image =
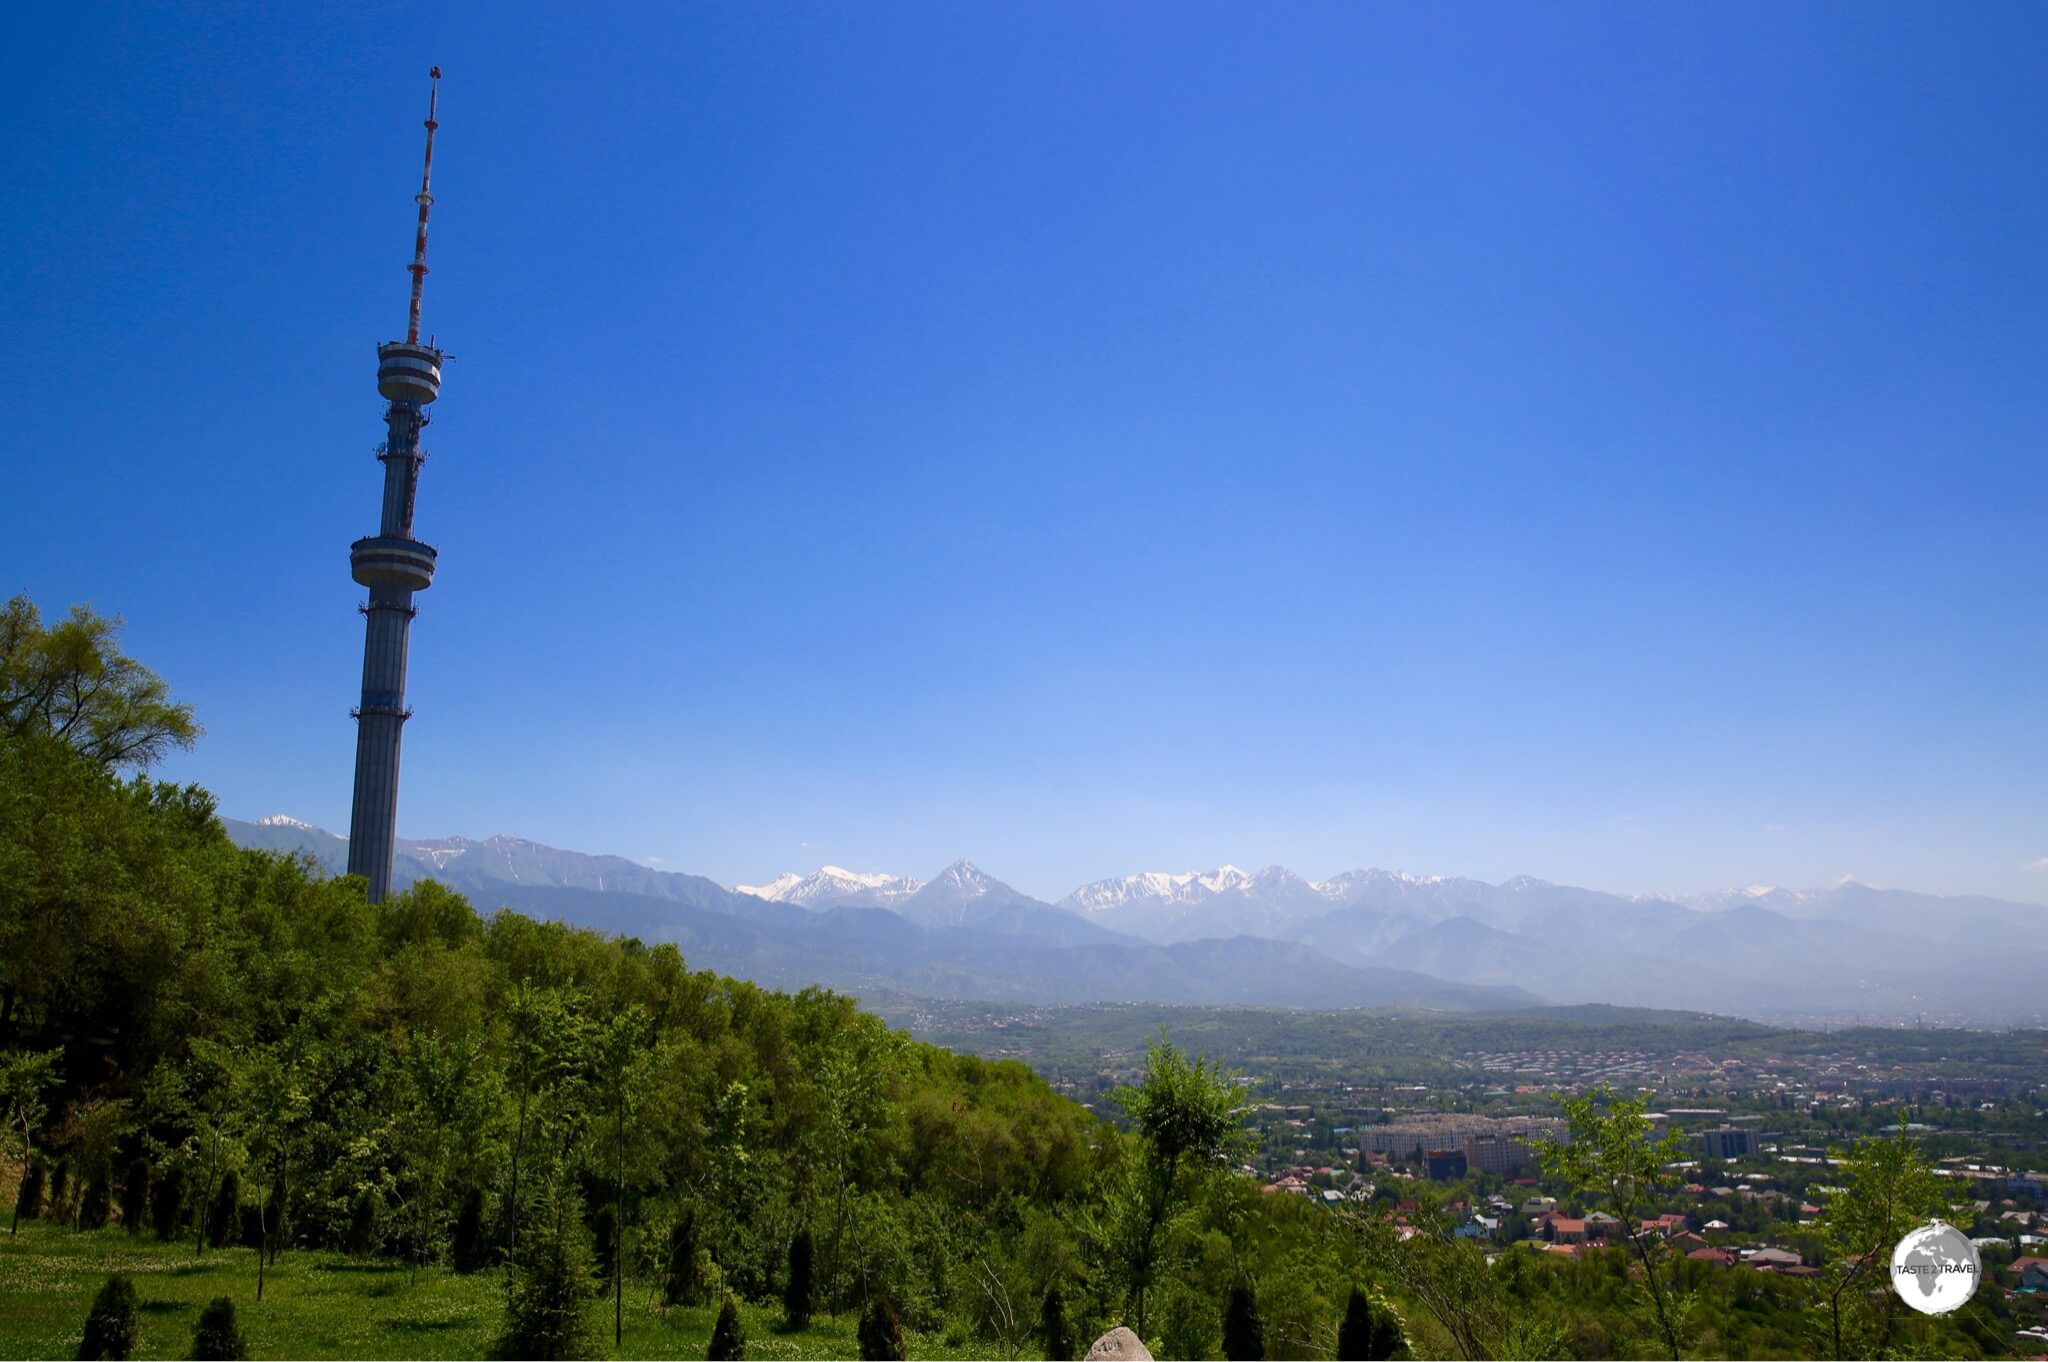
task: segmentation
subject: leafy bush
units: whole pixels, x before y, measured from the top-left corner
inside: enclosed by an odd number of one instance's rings
[[[700,1298],[701,1278],[698,1272],[698,1251],[694,1215],[685,1210],[670,1226],[666,1240],[662,1274],[662,1297],[664,1307],[696,1304]]]
[[[1222,1323],[1223,1352],[1228,1362],[1260,1362],[1265,1356],[1264,1326],[1257,1309],[1255,1296],[1249,1284],[1239,1284],[1231,1288]]]
[[[43,1160],[32,1155],[18,1189],[15,1213],[21,1219],[36,1219],[41,1215],[44,1203],[46,1172]]]
[[[814,1248],[813,1237],[808,1229],[801,1229],[791,1240],[788,1257],[788,1276],[783,1297],[787,1326],[794,1331],[808,1328],[813,1308],[814,1292]]]
[[[152,1190],[151,1203],[151,1217],[154,1230],[159,1239],[167,1241],[177,1238],[184,1224],[186,1191],[182,1170],[173,1165],[159,1176]]]
[[[857,1337],[862,1362],[902,1362],[906,1354],[899,1315],[891,1304],[882,1297],[871,1298],[858,1324]]]
[[[83,1338],[77,1356],[83,1362],[93,1359],[126,1359],[133,1353],[137,1338],[137,1298],[132,1284],[124,1275],[111,1274],[95,1298],[86,1321]]]
[[[580,1216],[565,1208],[564,1212],[538,1225],[520,1241],[507,1275],[506,1332],[499,1344],[500,1357],[543,1360],[588,1358],[597,1355],[585,1308],[590,1298],[593,1263]]]
[[[707,1349],[707,1362],[737,1362],[745,1356],[746,1339],[734,1298],[728,1293],[724,1299],[714,1325]]]
[[[469,1275],[489,1265],[491,1254],[486,1232],[484,1190],[473,1185],[466,1189],[460,1202],[451,1237],[451,1262],[455,1272]]]
[[[1038,1338],[1046,1358],[1051,1362],[1072,1362],[1076,1349],[1073,1331],[1067,1320],[1064,1299],[1058,1285],[1054,1283],[1046,1292],[1041,1304]]]
[[[1338,1357],[1353,1362],[1383,1362],[1394,1357],[1408,1345],[1400,1320],[1386,1300],[1372,1297],[1353,1284],[1338,1335]]]
[[[366,1189],[357,1194],[353,1204],[345,1244],[346,1251],[353,1256],[367,1256],[379,1247],[378,1224],[379,1200],[373,1191]]]
[[[205,1238],[213,1247],[224,1247],[239,1240],[241,1232],[239,1207],[240,1189],[239,1175],[233,1170],[228,1170],[222,1177],[206,1213]]]
[[[223,1296],[216,1298],[205,1307],[198,1320],[189,1357],[194,1362],[243,1362],[247,1357],[246,1345],[237,1325],[234,1305],[230,1298]]]
[[[87,1179],[80,1200],[77,1224],[80,1229],[94,1230],[104,1227],[111,1215],[111,1191],[106,1173],[95,1173]]]
[[[140,1234],[148,1217],[150,1181],[148,1164],[138,1160],[130,1164],[124,1177],[119,1200],[120,1215],[124,1227],[130,1234]]]

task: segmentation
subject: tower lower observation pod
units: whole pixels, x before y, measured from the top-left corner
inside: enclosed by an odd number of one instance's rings
[[[418,225],[407,338],[378,346],[378,390],[387,401],[388,438],[377,453],[385,472],[379,532],[351,544],[352,577],[370,592],[361,608],[366,620],[361,699],[353,714],[359,724],[347,872],[367,878],[369,901],[378,903],[389,894],[394,852],[402,728],[410,713],[404,702],[410,625],[416,612],[412,596],[432,584],[437,551],[412,537],[419,473],[426,457],[420,439],[439,389],[443,352],[419,340],[419,315],[426,265],[426,241],[439,69],[435,68],[427,122],[426,158],[418,204]]]

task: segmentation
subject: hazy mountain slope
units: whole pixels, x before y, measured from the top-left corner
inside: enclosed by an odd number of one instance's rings
[[[1526,1007],[1539,999],[1527,991],[1452,984],[1403,970],[1349,968],[1296,944],[1250,939],[1190,943],[1167,947],[1110,936],[1078,943],[971,927],[920,925],[887,908],[840,907],[820,912],[749,899],[760,907],[739,913],[710,911],[672,900],[540,885],[505,885],[478,906],[508,906],[533,914],[678,944],[692,968],[708,968],[779,988],[817,983],[853,993],[884,991],[932,997],[1059,1004],[1131,1002],[1331,1008],[1402,1005],[1468,1011]]]
[[[395,890],[427,877],[467,894],[506,884],[588,889],[603,893],[626,893],[732,911],[739,900],[734,892],[704,877],[655,870],[619,856],[566,851],[499,834],[482,840],[459,837],[396,840],[392,884]],[[275,817],[253,823],[222,819],[231,838],[239,845],[306,853],[331,874],[344,873],[347,856],[347,839],[303,823],[281,821]]]

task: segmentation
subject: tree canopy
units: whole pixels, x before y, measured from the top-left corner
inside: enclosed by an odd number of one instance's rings
[[[106,767],[151,766],[171,748],[189,749],[202,732],[191,705],[171,702],[167,685],[156,673],[118,650],[122,620],[98,615],[85,605],[74,605],[64,620],[45,628],[38,608],[25,596],[17,595],[0,608],[0,730],[16,737],[45,732],[64,739],[89,759]]]

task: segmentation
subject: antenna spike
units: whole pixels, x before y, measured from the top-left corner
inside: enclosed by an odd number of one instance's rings
[[[414,262],[407,268],[412,276],[406,344],[418,344],[422,293],[426,273],[428,218],[433,199],[430,190],[431,168],[435,132],[438,126],[437,118],[438,82],[441,76],[440,68],[436,66],[430,70],[430,100],[428,116],[425,121],[426,137],[421,191],[415,198],[419,208]]]

